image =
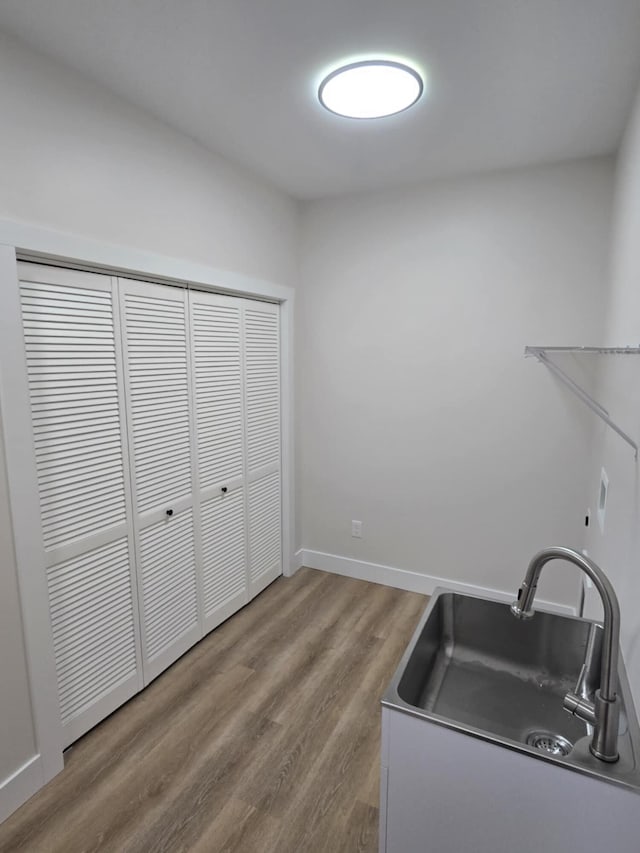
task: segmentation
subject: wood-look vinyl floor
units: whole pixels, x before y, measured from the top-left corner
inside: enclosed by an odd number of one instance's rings
[[[280,578],[251,603],[199,643],[141,693],[81,739],[67,752],[65,770],[0,826],[0,851],[39,853],[233,853],[377,853],[380,698],[427,602],[424,596],[302,568],[292,579]]]

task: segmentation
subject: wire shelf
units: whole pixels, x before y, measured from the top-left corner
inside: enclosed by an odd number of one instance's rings
[[[640,355],[640,347],[578,347],[538,346],[525,346],[525,356],[532,356],[536,358],[543,364],[591,410],[622,438],[634,451],[635,460],[638,458],[638,445],[611,417],[608,411],[574,380],[557,364],[550,358],[550,354],[586,354],[609,355]]]

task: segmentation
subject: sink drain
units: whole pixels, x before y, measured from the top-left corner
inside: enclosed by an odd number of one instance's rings
[[[531,731],[526,739],[526,744],[549,754],[557,756],[568,756],[573,748],[573,744],[568,740],[560,735],[546,731]]]

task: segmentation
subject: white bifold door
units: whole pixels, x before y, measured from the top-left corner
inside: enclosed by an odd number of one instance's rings
[[[142,684],[132,519],[127,451],[122,357],[119,337],[117,281],[111,277],[26,264],[19,265],[22,313],[46,572],[62,722],[66,746],[142,688]]]
[[[189,293],[192,335],[193,376],[198,482],[198,499],[202,536],[203,615],[205,632],[216,626],[252,598],[281,573],[280,377],[278,308],[274,305],[195,291]]]
[[[136,543],[144,675],[147,683],[202,637],[199,613],[196,559],[196,519],[194,515],[193,425],[190,398],[189,330],[186,289],[120,279],[122,325],[126,368],[125,381],[134,513],[133,522]]]
[[[279,318],[277,305],[245,301],[243,306],[244,318],[244,344],[246,467],[248,502],[249,582],[250,598],[258,593],[281,573],[281,468],[280,399]]]
[[[242,322],[243,300],[193,290],[189,295],[191,318],[193,363],[192,375],[195,416],[198,481],[198,506],[201,520],[202,540],[202,574],[204,631],[211,630],[249,600],[247,552],[244,411],[242,349]]]
[[[282,572],[279,313],[276,305],[182,288],[24,263],[20,265],[22,309],[49,601],[65,744],[70,743],[158,675],[203,636],[253,598]]]

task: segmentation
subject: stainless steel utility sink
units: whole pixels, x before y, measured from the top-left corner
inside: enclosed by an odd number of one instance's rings
[[[383,700],[384,705],[517,750],[622,784],[640,788],[640,774],[637,759],[640,735],[623,666],[619,664],[618,683],[622,706],[619,740],[620,761],[609,765],[592,757],[588,748],[592,727],[563,710],[563,698],[568,691],[575,689],[581,670],[580,693],[586,699],[592,699],[599,680],[603,631],[599,624],[583,619],[538,611],[528,622],[515,619],[506,603],[439,589],[435,592]]]

